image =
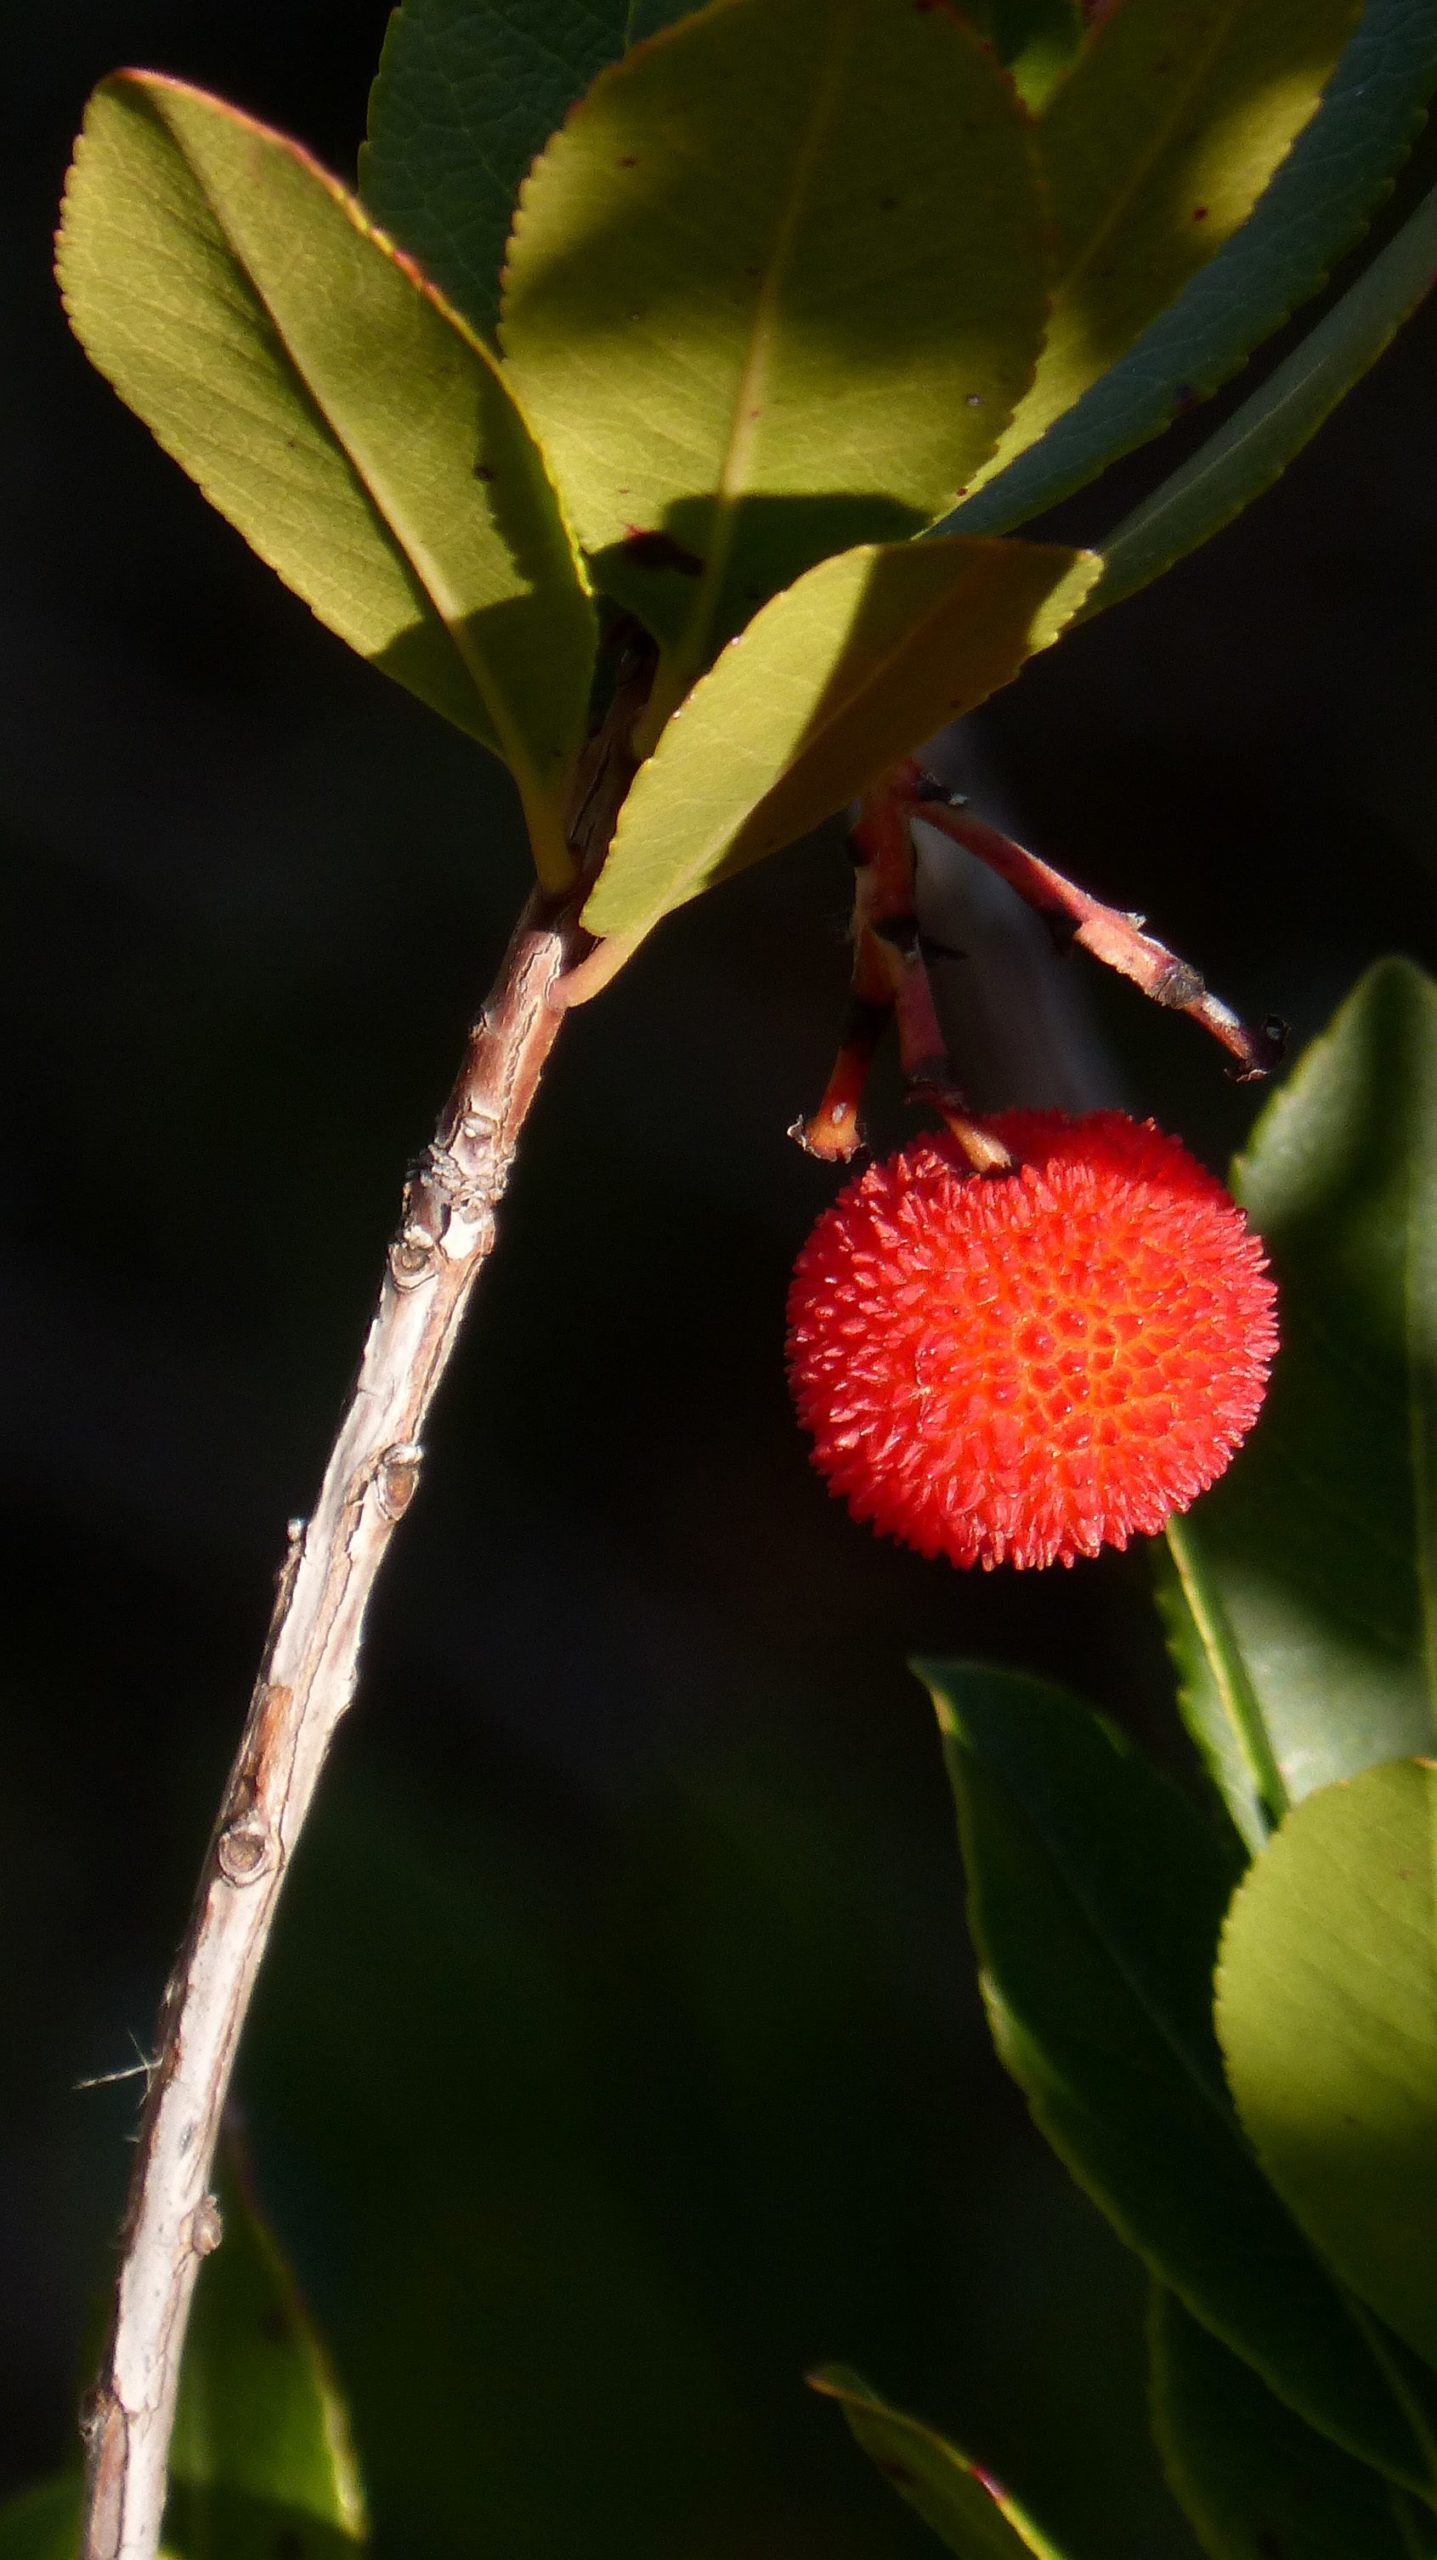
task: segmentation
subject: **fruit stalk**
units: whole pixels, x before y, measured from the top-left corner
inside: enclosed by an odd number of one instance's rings
[[[910,762],[890,777],[895,789],[906,793],[909,811],[980,859],[1049,921],[1061,948],[1076,943],[1111,968],[1132,980],[1153,1002],[1193,1017],[1236,1058],[1235,1080],[1243,1082],[1264,1078],[1282,1061],[1287,1028],[1275,1016],[1253,1029],[1207,987],[1200,973],[1145,930],[1145,919],[1104,904],[1041,858],[951,798]]]

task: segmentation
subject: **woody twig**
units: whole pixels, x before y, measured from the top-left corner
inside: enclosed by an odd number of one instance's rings
[[[1264,1078],[1283,1059],[1287,1027],[1273,1015],[1254,1028],[1207,988],[1200,973],[1145,930],[1145,918],[1105,905],[1038,856],[984,820],[910,762],[889,776],[889,786],[911,818],[921,818],[981,860],[1014,888],[1049,924],[1062,948],[1077,944],[1135,983],[1156,1003],[1193,1017],[1237,1060],[1236,1081]]]

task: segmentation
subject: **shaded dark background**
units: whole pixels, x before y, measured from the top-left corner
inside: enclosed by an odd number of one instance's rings
[[[787,1417],[780,1326],[788,1264],[832,1181],[783,1136],[820,1090],[842,999],[845,865],[836,837],[788,856],[675,919],[562,1043],[377,1618],[362,1689],[291,1887],[240,2078],[260,2186],[327,2330],[352,2401],[384,2555],[494,2548],[517,2560],[895,2560],[925,2543],[799,2378],[819,2357],[848,2357],[1021,2478],[1085,2559],[1192,2560],[1143,2448],[1140,2281],[1044,2152],[985,2046],[932,1720],[906,1653],[992,1654],[1069,1678],[1183,1768],[1141,1553],[1043,1577],[961,1577],[879,1546],[823,1497]],[[48,274],[48,230],[85,90],[118,60],[142,61],[216,86],[350,168],[386,10],[379,0],[219,13],[184,0],[73,0],[58,26],[9,13],[0,777],[9,1113],[3,1908],[0,2489],[70,2460],[82,2324],[109,2262],[137,2084],[76,2092],[144,2042],[243,1707],[285,1519],[312,1495],[408,1157],[423,1142],[525,879],[506,781],[320,630],[162,458],[68,342]],[[1363,961],[1392,945],[1433,956],[1437,490],[1431,462],[1437,312],[1424,315],[1262,506],[1178,574],[1052,652],[974,727],[968,750],[987,791],[1046,852],[1153,922],[1239,1004],[1313,1031]],[[1254,1111],[1198,1034],[1066,963],[1083,1067],[1222,1161]],[[1150,455],[1062,514],[1061,529],[1097,537],[1157,474]],[[982,1016],[978,960],[950,972],[949,1001]]]

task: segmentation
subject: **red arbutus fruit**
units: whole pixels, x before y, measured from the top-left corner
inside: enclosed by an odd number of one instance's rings
[[[1158,1531],[1222,1473],[1259,1412],[1276,1343],[1275,1293],[1261,1245],[1227,1191],[1177,1140],[1114,1110],[1078,1117],[1015,1110],[982,1124],[1015,1159],[1009,1172],[976,1174],[955,1137],[923,1137],[850,1183],[820,1218],[798,1259],[789,1299],[789,1369],[798,1418],[814,1440],[814,1463],[857,1518],[928,1556],[963,1564],[1047,1566]]]

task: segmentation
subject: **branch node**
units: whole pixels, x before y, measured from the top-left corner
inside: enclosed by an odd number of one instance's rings
[[[498,1124],[485,1112],[471,1112],[464,1116],[475,1123],[474,1161],[466,1164],[454,1149],[464,1138],[464,1119],[455,1127],[452,1143],[432,1143],[417,1177],[413,1191],[437,1201],[441,1223],[433,1248],[452,1259],[457,1253],[466,1259],[473,1249],[473,1235],[451,1236],[451,1227],[489,1233],[484,1250],[492,1240],[495,1210],[506,1186],[512,1160],[497,1134]],[[404,1232],[429,1233],[418,1220],[410,1221]]]
[[[960,810],[969,805],[969,795],[920,770],[915,770],[912,794],[916,814],[922,816],[931,806],[949,810]]]
[[[417,1488],[423,1453],[421,1444],[414,1442],[395,1442],[382,1452],[376,1464],[374,1481],[379,1509],[386,1520],[396,1522],[403,1518]]]
[[[412,1290],[433,1278],[440,1241],[426,1228],[417,1224],[406,1224],[392,1242],[389,1253],[390,1274],[396,1288],[402,1291]]]
[[[113,2416],[123,2416],[113,2390],[98,2382],[83,2393],[78,2410],[78,2427],[82,2442],[88,2447],[98,2443]]]
[[[1149,991],[1154,1001],[1167,1009],[1188,1010],[1202,1003],[1208,992],[1203,977],[1191,965],[1174,958],[1169,966],[1159,970]],[[1230,1010],[1224,1006],[1224,1014]]]
[[[215,1844],[215,1859],[221,1874],[231,1886],[239,1889],[260,1881],[276,1863],[276,1841],[272,1827],[251,1810],[222,1827]]]
[[[502,1132],[500,1117],[495,1111],[472,1104],[461,1114],[454,1134],[468,1143],[487,1146],[497,1151]]]
[[[189,2235],[190,2245],[196,2255],[202,2257],[212,2254],[221,2246],[224,2235],[223,2217],[216,2195],[211,2192],[203,2196],[191,2215]]]

